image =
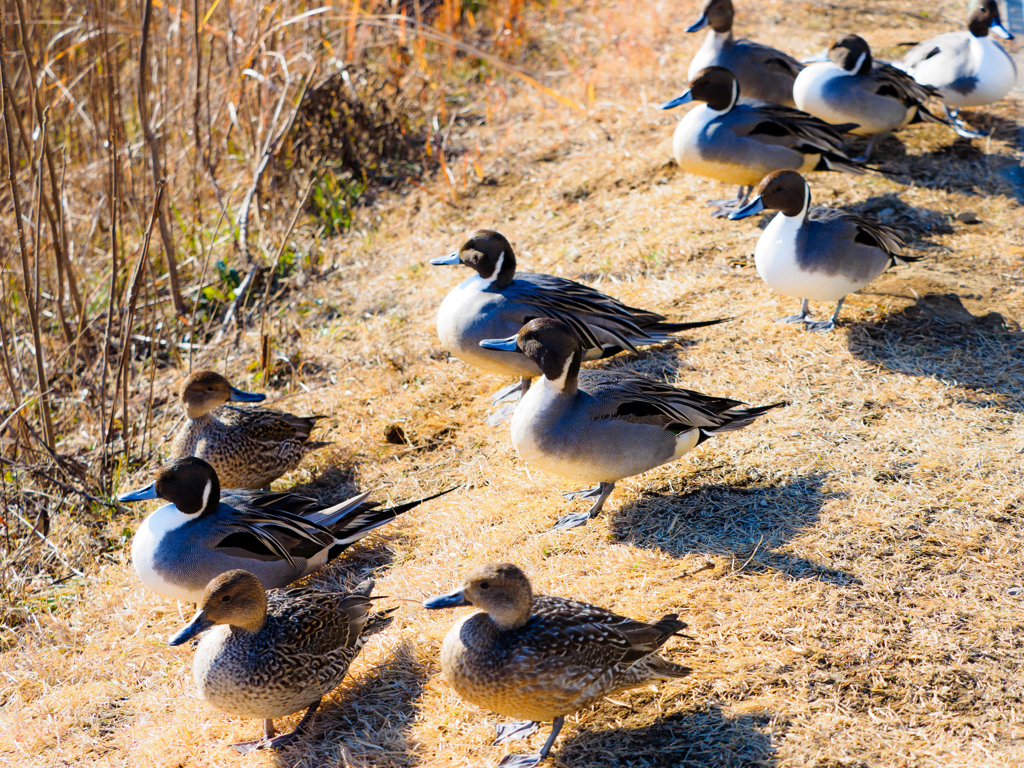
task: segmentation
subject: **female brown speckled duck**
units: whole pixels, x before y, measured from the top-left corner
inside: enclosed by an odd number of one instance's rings
[[[464,699],[505,716],[525,719],[531,722],[499,726],[497,743],[531,734],[541,721],[553,721],[552,732],[538,755],[507,755],[498,765],[502,768],[529,768],[547,757],[566,716],[616,691],[636,687],[655,680],[681,678],[689,673],[689,668],[665,660],[657,653],[664,643],[687,625],[670,613],[651,625],[621,616],[599,607],[559,597],[533,595],[529,580],[516,565],[491,563],[475,567],[466,577],[462,586],[453,592],[427,600],[423,605],[433,609],[472,605],[482,610],[461,620],[446,634],[441,653],[441,666],[449,682]]]

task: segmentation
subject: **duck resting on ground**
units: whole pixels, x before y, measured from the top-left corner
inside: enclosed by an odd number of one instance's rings
[[[712,201],[708,204],[716,207],[714,216],[723,217],[743,206],[752,188],[771,171],[783,169],[864,173],[864,167],[849,157],[842,132],[858,127],[853,123],[833,126],[804,112],[779,105],[743,99],[735,75],[721,67],[710,67],[701,71],[683,95],[662,105],[661,109],[670,109],[694,100],[704,102],[690,111],[678,124],[673,137],[673,152],[678,165],[687,172],[740,186],[736,200]]]
[[[515,564],[491,563],[472,568],[459,589],[424,601],[428,610],[472,605],[480,610],[457,622],[447,633],[441,651],[441,667],[449,684],[465,699],[492,712],[528,721],[499,726],[497,744],[532,734],[541,722],[553,721],[551,734],[537,755],[508,755],[497,764],[502,768],[529,768],[547,757],[566,717],[612,693],[663,680],[683,678],[691,669],[668,661],[658,654],[665,642],[687,626],[672,613],[651,624],[623,617],[600,607],[554,596],[534,595],[528,578]]]
[[[385,509],[375,509],[366,492],[328,508],[313,499],[289,493],[268,493],[244,489],[221,489],[216,471],[202,459],[187,457],[164,464],[153,483],[141,489],[120,495],[118,501],[129,502],[160,498],[169,501],[145,518],[132,540],[132,563],[141,580],[149,588],[165,596],[193,603],[199,602],[209,581],[227,571],[240,568],[253,572],[266,588],[280,588],[321,568],[361,538],[405,512],[454,489]]]
[[[213,579],[203,593],[199,609],[189,624],[168,640],[169,645],[178,646],[205,632],[194,653],[193,678],[202,698],[225,713],[264,720],[265,739],[230,745],[238,752],[284,748],[305,732],[323,697],[339,685],[368,637],[389,626],[393,609],[371,615],[373,580],[362,581],[350,594],[303,587],[267,593],[259,579],[245,570],[232,570]],[[307,710],[293,731],[275,737],[273,719],[287,716],[303,709]]]
[[[553,275],[516,271],[516,257],[508,240],[494,230],[479,230],[472,233],[456,253],[430,261],[434,265],[465,265],[477,273],[452,290],[442,302],[437,319],[437,331],[445,349],[460,359],[480,369],[520,378],[519,383],[506,387],[496,395],[495,402],[522,397],[529,388],[531,380],[541,373],[536,364],[520,354],[480,347],[481,340],[513,335],[527,322],[536,317],[556,317],[574,328],[584,344],[584,360],[602,359],[626,350],[637,353],[639,346],[673,342],[673,334],[726,321],[722,319],[691,322],[669,322],[660,314],[630,306],[591,287]]]
[[[917,261],[920,257],[907,255],[905,242],[896,230],[869,218],[829,208],[810,208],[811,196],[809,187],[801,175],[792,171],[778,171],[765,178],[758,190],[757,197],[744,208],[731,215],[732,219],[744,218],[766,209],[780,211],[760,236],[755,249],[755,265],[763,281],[781,294],[802,299],[800,314],[778,319],[782,322],[801,322],[810,331],[828,331],[834,328],[846,295],[865,286],[890,267]],[[838,301],[836,309],[829,321],[812,321],[808,315],[808,300]]]
[[[306,454],[331,443],[310,441],[311,432],[319,416],[301,417],[268,408],[231,407],[228,402],[262,402],[266,395],[247,393],[232,387],[226,378],[210,369],[191,374],[183,381],[180,391],[180,400],[188,421],[176,435],[171,446],[171,458],[194,456],[205,460],[215,468],[223,486],[229,488],[262,488],[267,491],[272,481],[295,468]]]
[[[578,482],[599,483],[596,487],[566,497],[596,499],[589,511],[566,515],[553,527],[558,530],[584,525],[599,513],[618,480],[636,475],[677,459],[713,435],[739,430],[782,403],[743,409],[739,401],[705,395],[634,374],[618,371],[581,370],[582,352],[577,334],[560,320],[542,318],[527,323],[516,336],[480,342],[485,348],[518,351],[531,359],[540,369],[544,377],[524,395],[511,420],[511,440],[518,454],[527,463]]]

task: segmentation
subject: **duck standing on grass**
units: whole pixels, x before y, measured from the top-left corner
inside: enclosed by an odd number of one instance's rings
[[[243,392],[231,386],[227,379],[214,371],[204,370],[192,374],[183,381],[180,392],[180,400],[188,420],[172,441],[171,458],[194,456],[209,462],[216,470],[223,486],[229,488],[262,488],[267,491],[272,481],[295,468],[307,453],[331,444],[327,442],[310,442],[311,431],[320,416],[301,417],[268,408],[243,408],[226,405],[229,401],[242,402],[262,402],[266,395]]]
[[[919,84],[906,72],[886,63],[874,61],[868,43],[858,35],[848,35],[834,43],[828,51],[826,61],[810,64],[796,79],[793,92],[797,107],[831,124],[858,124],[850,133],[871,138],[862,158],[866,160],[878,135],[901,129],[911,124],[925,122],[945,124],[967,138],[980,138],[980,134],[966,129],[959,122],[936,116],[925,107],[926,102],[940,99],[940,93],[932,87]]]
[[[660,680],[683,678],[691,669],[665,660],[657,653],[668,640],[687,626],[673,613],[651,624],[626,618],[600,607],[554,596],[534,595],[528,578],[516,565],[505,563],[492,563],[474,567],[456,591],[426,600],[424,606],[430,610],[472,605],[480,610],[457,622],[446,634],[441,651],[441,667],[449,683],[465,700],[505,716],[529,721],[498,726],[498,744],[534,733],[540,722],[553,721],[552,732],[537,755],[508,755],[497,764],[502,768],[529,768],[548,756],[566,716],[600,700],[607,695]]]
[[[857,128],[855,124],[833,125],[799,110],[759,101],[740,100],[741,91],[735,76],[727,69],[715,66],[701,70],[683,95],[662,105],[661,109],[669,109],[695,100],[705,102],[691,110],[679,123],[673,136],[673,152],[678,165],[687,172],[740,186],[737,199],[711,201],[707,205],[716,206],[715,217],[723,217],[743,206],[752,188],[771,171],[783,169],[864,173],[864,167],[849,157],[842,132]]]
[[[164,464],[153,484],[118,496],[122,503],[161,498],[169,502],[146,517],[132,540],[132,564],[145,585],[161,595],[197,604],[210,580],[229,570],[242,568],[255,574],[266,588],[280,588],[326,565],[358,540],[407,511],[454,489],[386,509],[376,509],[367,492],[328,508],[313,499],[289,493],[268,493],[243,489],[221,489],[216,471],[202,459],[189,457]]]
[[[188,625],[168,640],[169,645],[177,646],[202,633],[207,633],[199,643],[193,660],[193,676],[202,699],[227,714],[264,719],[265,739],[230,745],[243,754],[258,749],[282,749],[304,733],[323,697],[339,685],[368,637],[389,625],[391,610],[371,615],[373,580],[365,580],[350,593],[325,591],[307,587],[272,592],[268,595],[258,578],[244,570],[233,570],[212,580],[203,594],[199,610]],[[303,709],[307,710],[293,731],[275,737],[273,719],[287,716]]]
[[[597,516],[618,480],[636,475],[677,459],[713,435],[739,430],[779,404],[743,409],[739,401],[708,396],[638,375],[618,371],[580,370],[582,351],[577,334],[563,322],[544,318],[528,322],[515,337],[480,342],[486,348],[520,352],[533,361],[543,373],[542,381],[527,392],[511,419],[511,440],[519,456],[530,464],[574,481],[599,483],[594,489],[567,494],[567,498],[595,498],[590,511],[565,515],[553,527],[558,530],[580,526]]]
[[[725,321],[715,320],[680,323],[669,322],[660,314],[629,306],[595,289],[564,278],[540,273],[517,272],[515,254],[507,239],[494,230],[478,230],[471,235],[456,253],[430,261],[434,265],[466,265],[478,273],[463,282],[446,296],[438,312],[437,329],[444,348],[460,359],[478,368],[501,374],[520,377],[520,382],[503,389],[495,397],[495,402],[519,398],[529,389],[530,381],[541,373],[535,363],[519,354],[480,347],[481,340],[514,335],[527,322],[536,317],[555,317],[572,326],[583,341],[585,360],[602,359],[626,350],[637,352],[639,346],[672,342],[674,333]]]
[[[792,171],[778,171],[765,178],[758,189],[758,195],[749,205],[731,215],[731,219],[744,218],[766,209],[780,211],[760,236],[755,249],[755,266],[764,282],[783,295],[801,298],[801,311],[796,315],[778,319],[782,322],[801,322],[810,331],[828,331],[833,329],[847,294],[864,287],[891,266],[917,261],[920,257],[906,255],[905,243],[897,231],[872,219],[834,209],[810,207],[811,196],[809,187],[801,175]],[[808,317],[809,300],[838,301],[835,312],[828,321],[813,321]]]
[[[723,67],[734,73],[745,96],[749,98],[794,107],[793,82],[805,66],[789,55],[773,48],[744,39],[734,41],[732,32],[734,9],[731,0],[709,0],[700,18],[685,31],[691,33],[710,27],[704,42],[689,65],[687,79],[693,81],[702,69],[713,66]]]
[[[983,106],[1001,101],[1015,85],[1017,77],[1016,63],[989,33],[994,32],[1005,39],[1011,40],[1015,37],[1002,25],[997,0],[978,0],[969,18],[967,31],[946,33],[932,38],[910,50],[898,65],[912,75],[917,82],[937,89],[946,105],[947,114],[954,120],[960,108]]]

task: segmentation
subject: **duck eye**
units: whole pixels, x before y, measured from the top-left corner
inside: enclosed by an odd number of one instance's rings
[[[208,393],[209,392],[213,392],[214,390],[215,389],[211,386],[207,388]]]
[[[228,602],[232,599],[230,594],[226,594],[222,596],[222,602]]]
[[[481,582],[479,586],[481,587],[479,588],[484,590],[489,589],[489,585],[490,586],[488,582]]]

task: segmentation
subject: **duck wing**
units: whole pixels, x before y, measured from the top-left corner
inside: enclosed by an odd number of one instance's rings
[[[245,431],[247,437],[260,442],[278,443],[289,440],[304,442],[309,440],[312,430],[320,416],[301,417],[288,413],[266,408],[250,407],[246,408],[226,405],[215,410],[216,418],[231,427]]]
[[[941,54],[950,55],[970,47],[969,33],[959,32],[949,32],[934,37],[912,48],[903,58],[900,63],[901,68],[911,69],[925,61]]]
[[[311,663],[317,664],[316,658],[327,656],[329,661],[342,661],[346,667],[369,635],[384,628],[390,621],[391,610],[375,614],[369,613],[375,599],[369,596],[369,590],[362,590],[359,586],[354,592],[327,591],[313,587],[295,587],[268,592],[268,623],[265,628],[270,638],[278,638],[278,647],[287,647],[290,653],[312,656]],[[374,583],[369,580],[370,590]]]
[[[796,109],[766,102],[746,101],[742,100],[733,109],[742,120],[733,128],[737,135],[745,136],[765,143],[785,146],[805,154],[816,154],[829,153],[849,160],[846,145],[841,133],[856,128],[856,124],[831,125],[818,118]]]
[[[759,60],[760,64],[770,72],[778,74],[787,74],[795,78],[806,66],[788,54],[768,46],[744,38],[736,41],[734,45],[747,49],[744,53],[750,51],[748,55]]]
[[[875,62],[872,69],[872,74],[877,85],[874,93],[897,99],[907,108],[916,107],[917,111],[911,123],[929,122],[953,126],[952,122],[931,112],[924,104],[928,101],[941,99],[940,93],[934,87],[918,83],[910,74],[890,64],[882,62]]]
[[[809,212],[809,220],[827,223],[844,228],[840,236],[866,246],[877,248],[885,253],[890,259],[890,266],[903,265],[920,260],[923,257],[907,254],[905,239],[898,229],[881,223],[872,218],[840,210],[822,207],[813,207]]]
[[[233,556],[265,560],[283,559],[294,567],[296,558],[309,559],[333,545],[336,540],[331,530],[303,513],[318,505],[315,500],[287,493],[263,494],[259,492],[231,489],[222,493],[222,502],[218,512],[218,525],[222,534],[216,545],[216,549],[230,549]],[[329,514],[334,508],[321,510],[320,514]]]

